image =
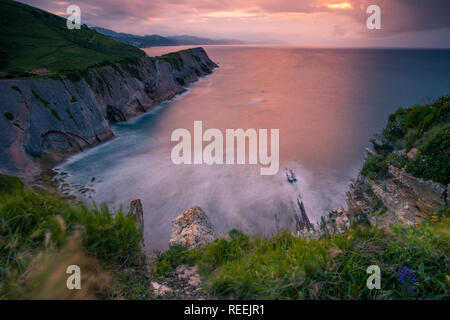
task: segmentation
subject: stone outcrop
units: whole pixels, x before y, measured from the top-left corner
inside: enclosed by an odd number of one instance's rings
[[[361,215],[365,217],[371,225],[378,225],[382,227],[386,227],[393,223],[399,223],[405,225],[412,225],[428,217],[437,209],[445,206],[446,198],[446,187],[438,183],[432,181],[414,177],[403,169],[389,166],[388,170],[389,174],[387,178],[374,180],[368,178],[360,175],[356,182],[352,183],[347,194],[347,201],[350,211],[357,215]]]
[[[194,248],[201,245],[205,245],[211,242],[215,239],[213,227],[210,222],[205,212],[199,207],[194,207],[185,211],[174,219],[172,222],[172,229],[169,243],[171,247],[177,245],[185,246],[189,248]]]
[[[144,224],[143,211],[143,207],[140,199],[138,199],[131,201],[130,206],[130,208],[128,213],[136,222],[136,224],[139,230],[143,233],[144,231]]]
[[[169,99],[186,90],[183,85],[196,81],[199,77],[209,74],[217,65],[211,61],[202,48],[196,48],[173,53],[176,63],[169,59],[144,57],[138,60],[106,65],[57,76],[45,75],[35,78],[19,80],[0,80],[0,173],[23,176],[41,173],[44,164],[51,165],[72,154],[113,137],[111,122],[127,120],[151,109],[163,101]]]
[[[304,228],[296,232],[300,237],[317,238],[329,234],[342,234],[351,229],[353,225],[366,224],[383,228],[388,228],[390,224],[412,225],[419,223],[425,218],[430,217],[437,209],[444,208],[448,201],[448,187],[433,181],[415,177],[402,169],[390,165],[386,176],[382,178],[370,179],[360,173],[355,181],[350,181],[346,198],[348,209],[339,208],[331,210],[328,215],[322,217],[318,227],[313,229]],[[372,142],[376,151],[366,152],[370,155],[377,153],[385,148],[384,142],[378,138],[373,138]]]
[[[191,266],[183,264],[177,267],[168,277],[151,282],[152,291],[156,299],[199,300],[212,299],[213,297],[205,290],[201,286],[201,281],[198,266]]]
[[[128,215],[132,217],[135,222],[138,229],[141,233],[142,236],[140,246],[142,250],[141,252],[142,254],[138,257],[137,258],[135,262],[138,265],[144,265],[146,262],[146,257],[144,247],[145,247],[144,236],[144,226],[143,207],[140,199],[136,199],[136,200],[131,201],[129,210]]]

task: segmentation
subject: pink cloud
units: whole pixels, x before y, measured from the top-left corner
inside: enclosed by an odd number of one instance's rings
[[[391,36],[398,33],[440,29],[450,27],[448,16],[450,9],[450,1],[445,0],[354,0],[187,0],[78,0],[73,3],[81,7],[84,22],[91,26],[101,26],[119,31],[141,34],[173,34],[192,33],[203,36],[239,38],[243,40],[255,38],[251,35],[259,34],[264,39],[264,34],[295,42],[305,39],[320,39],[325,42],[332,42],[337,37],[341,39],[368,39]],[[369,33],[365,25],[367,17],[366,8],[375,2],[382,8],[382,31]],[[67,1],[37,0],[24,0],[22,1],[49,11],[59,12]]]

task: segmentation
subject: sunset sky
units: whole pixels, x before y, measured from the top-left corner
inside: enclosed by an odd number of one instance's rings
[[[450,0],[350,0],[346,1],[332,0],[81,0],[67,1],[45,0],[21,0],[23,2],[65,17],[69,16],[65,12],[68,5],[75,4],[81,8],[82,22],[90,26],[99,26],[117,31],[142,35],[149,34],[172,35],[192,35],[213,38],[233,39],[256,43],[316,46],[435,47],[450,47]],[[367,30],[366,21],[369,15],[366,11],[367,7],[374,4],[381,8],[381,30]]]

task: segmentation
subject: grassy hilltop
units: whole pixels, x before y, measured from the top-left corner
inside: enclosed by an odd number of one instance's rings
[[[66,25],[66,19],[30,6],[9,0],[1,0],[0,5],[0,78],[11,78],[31,76],[30,71],[37,69],[47,69],[54,73],[83,69],[105,63],[117,62],[129,58],[144,57],[145,53],[139,49],[113,40],[83,25],[80,30],[69,30]]]

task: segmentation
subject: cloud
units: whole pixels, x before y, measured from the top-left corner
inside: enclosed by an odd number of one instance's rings
[[[344,36],[346,34],[346,30],[341,26],[337,25],[335,25],[333,31],[333,35],[336,36]]]
[[[116,30],[144,34],[159,32],[165,34],[177,34],[195,31],[204,35],[214,33],[231,35],[240,29],[244,35],[251,30],[255,32],[269,32],[273,34],[285,34],[292,33],[292,28],[298,28],[302,26],[302,30],[311,32],[311,35],[321,36],[324,28],[329,36],[343,38],[357,35],[367,38],[379,37],[388,37],[398,34],[440,29],[450,27],[448,15],[450,8],[450,0],[253,0],[126,0],[75,0],[71,3],[81,6],[83,23],[93,26],[102,26]],[[367,7],[373,4],[379,5],[381,9],[382,30],[373,31],[366,28]],[[22,2],[53,12],[65,11],[67,1],[45,0],[22,0]],[[291,32],[286,25],[286,21],[292,24]],[[311,24],[314,19],[316,28]],[[197,29],[192,28],[195,23]]]
[[[442,29],[450,26],[450,20],[448,15],[450,11],[450,1],[446,0],[375,0],[350,0],[355,10],[351,15],[356,19],[360,20],[367,19],[366,9],[369,5],[374,4],[378,5],[381,9],[381,13],[382,29],[387,33],[408,32],[412,31]]]

